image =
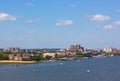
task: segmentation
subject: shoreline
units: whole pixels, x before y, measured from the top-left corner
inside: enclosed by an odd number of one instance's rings
[[[29,64],[38,63],[35,61],[20,61],[8,60],[0,60],[0,63],[12,63],[25,64]]]
[[[42,62],[40,63],[45,62],[52,62],[56,60],[48,60],[34,61],[22,61],[8,60],[0,60],[0,64],[4,63],[2,64],[6,63],[4,64],[15,64],[13,63],[18,64],[32,64],[39,63]],[[57,59],[60,61],[68,61],[72,60],[85,59],[97,58],[101,58],[98,56],[99,57],[95,56],[97,57],[89,57],[75,58],[67,58]],[[103,57],[105,56],[100,56]]]

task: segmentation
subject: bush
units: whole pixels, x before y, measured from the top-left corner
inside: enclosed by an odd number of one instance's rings
[[[48,56],[48,54],[45,58],[46,60],[50,60],[52,57],[53,56]]]

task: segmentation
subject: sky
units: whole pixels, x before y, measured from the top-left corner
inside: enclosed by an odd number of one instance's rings
[[[1,0],[0,3],[0,48],[14,47],[27,48],[69,48],[71,44],[79,44],[84,47],[87,48],[97,48],[95,49],[102,48],[110,47],[119,48],[120,50],[120,36],[119,38],[120,32],[120,0],[69,0]]]

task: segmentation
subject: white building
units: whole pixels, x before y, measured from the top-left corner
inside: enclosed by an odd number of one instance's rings
[[[43,57],[50,56],[53,58],[55,58],[56,53],[43,53]]]
[[[112,48],[104,48],[103,51],[106,52],[112,52]]]

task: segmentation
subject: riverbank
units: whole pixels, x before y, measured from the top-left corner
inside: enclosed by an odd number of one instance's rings
[[[58,61],[47,63],[40,63],[42,62],[35,64],[30,65],[20,64],[6,64],[0,65],[0,81],[67,81],[100,81],[120,81],[120,76],[119,78],[120,72],[120,56],[114,56],[114,59],[110,57],[103,58],[99,58],[92,60],[91,59],[79,60],[79,59],[75,61]]]
[[[0,63],[17,63],[22,64],[20,63],[25,64],[29,64],[36,63],[36,61],[20,61],[8,60],[0,60]]]
[[[7,64],[11,63],[24,64],[30,64],[44,62],[51,62],[55,61],[55,59],[53,60],[48,60],[34,61],[22,61],[8,60],[0,60],[0,63],[9,63]],[[83,57],[79,58],[81,57],[75,58],[64,58],[56,59],[60,61],[67,61],[76,60],[80,59],[78,60],[83,59],[88,59],[95,58],[106,57],[104,56],[96,56],[92,57]]]

